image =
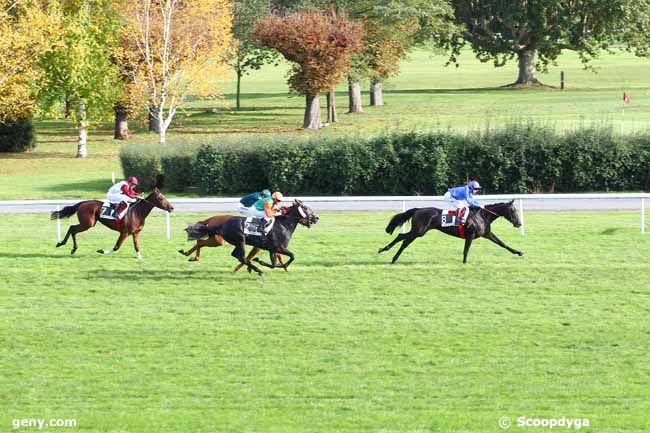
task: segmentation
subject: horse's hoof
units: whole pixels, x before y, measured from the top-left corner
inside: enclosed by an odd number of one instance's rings
[[[73,255],[74,255],[77,249],[75,248],[76,249],[72,249],[70,254]]]
[[[199,259],[194,257],[191,258],[187,260],[190,262],[195,262],[199,261]]]
[[[185,255],[185,253],[183,249],[179,249],[178,252],[181,254]]]
[[[59,242],[56,244],[56,248],[58,248],[64,245],[63,242]]]
[[[264,277],[265,279],[265,273],[263,272],[258,272],[258,276],[263,279]]]
[[[377,253],[380,254],[385,251],[384,250],[383,248],[382,248],[380,248]]]
[[[521,252],[516,253],[518,254],[518,256],[522,257],[525,255],[523,254],[525,253]]]

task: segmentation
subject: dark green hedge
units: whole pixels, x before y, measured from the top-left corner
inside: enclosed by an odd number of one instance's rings
[[[613,133],[610,127],[594,127],[559,133],[550,127],[531,123],[521,123],[467,134],[450,131],[390,133],[371,138],[351,137],[325,138],[318,136],[249,136],[232,141],[220,138],[218,142],[188,145],[131,145],[122,149],[121,156],[125,176],[134,175],[153,183],[158,173],[164,173],[167,189],[181,191],[190,186],[196,186],[201,194],[236,195],[269,187],[293,195],[442,194],[451,186],[465,183],[469,177],[477,177],[489,193],[563,192],[645,190],[650,188],[650,136],[621,136]]]
[[[32,149],[36,147],[36,134],[31,119],[25,118],[27,119],[20,119],[13,122],[4,123],[0,122],[0,152],[23,152]]]

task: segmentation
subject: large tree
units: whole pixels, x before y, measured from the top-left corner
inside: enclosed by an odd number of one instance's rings
[[[103,118],[110,112],[113,103],[120,91],[120,83],[117,69],[110,59],[112,48],[116,41],[115,35],[119,25],[113,2],[109,0],[70,0],[62,3],[61,35],[60,42],[57,46],[40,57],[40,64],[44,71],[39,97],[45,109],[64,102],[71,102],[76,108],[73,117],[77,124],[78,133],[77,150],[77,157],[83,158],[87,156],[87,137],[88,117]]]
[[[236,74],[236,108],[238,111],[241,107],[240,94],[241,96],[241,83],[243,76],[248,74],[254,70],[259,70],[263,65],[274,61],[278,58],[276,51],[263,46],[256,41],[252,34],[254,28],[259,20],[270,13],[271,8],[271,4],[270,0],[234,0],[234,8],[232,30],[234,40],[233,43],[233,54],[229,61]]]
[[[36,109],[37,101],[37,96],[43,76],[43,71],[39,63],[40,56],[55,48],[59,39],[59,25],[61,17],[55,3],[47,7],[35,2],[20,2],[13,0],[0,0],[0,59],[0,122],[10,122],[23,118],[31,116]]]
[[[275,49],[294,64],[288,80],[290,88],[306,97],[306,104],[303,127],[307,129],[319,129],[321,125],[320,112],[320,93],[331,90],[348,72],[351,66],[351,55],[360,50],[362,33],[361,25],[349,19],[344,12],[335,13],[331,10],[326,12],[322,11],[301,11],[284,15],[271,15],[261,20],[254,30],[255,37],[264,45]]]
[[[452,0],[457,24],[465,29],[449,38],[441,38],[442,45],[452,48],[451,62],[456,62],[461,48],[465,43],[469,43],[479,59],[484,62],[492,60],[496,66],[502,66],[516,57],[520,71],[514,84],[526,86],[539,84],[537,73],[538,69],[545,70],[548,64],[556,59],[564,49],[577,51],[585,65],[612,42],[613,38],[623,25],[624,5],[627,0],[578,0],[574,1],[540,0],[533,1],[523,0],[512,1],[490,0]]]
[[[177,110],[183,106],[189,95],[201,97],[213,97],[218,95],[218,79],[227,75],[227,59],[231,44],[232,4],[230,0],[133,0],[126,6],[127,26],[132,47],[137,51],[144,66],[150,111],[150,115],[156,119],[159,125],[159,142],[164,143],[166,139],[166,133]]]

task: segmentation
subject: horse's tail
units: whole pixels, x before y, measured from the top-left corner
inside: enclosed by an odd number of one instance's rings
[[[214,225],[210,225],[199,223],[195,223],[193,224],[189,224],[185,230],[188,236],[188,240],[199,240],[206,237],[210,236],[214,236],[218,228],[218,227]]]
[[[76,205],[67,206],[60,210],[52,212],[50,217],[52,221],[53,220],[64,218],[68,218],[77,213],[79,207],[84,203],[83,201],[75,204]]]
[[[392,234],[396,227],[403,224],[407,221],[412,218],[413,214],[419,209],[417,208],[413,208],[403,213],[397,214],[392,217],[385,230],[388,234]]]

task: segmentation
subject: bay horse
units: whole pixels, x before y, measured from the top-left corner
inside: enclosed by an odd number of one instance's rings
[[[51,213],[51,219],[68,218],[76,214],[80,224],[70,226],[63,240],[55,245],[58,248],[65,245],[71,236],[74,244],[70,254],[75,253],[78,248],[76,235],[95,226],[98,221],[110,229],[119,232],[119,236],[112,250],[96,250],[101,254],[109,254],[118,251],[124,241],[128,236],[132,236],[137,259],[141,258],[139,243],[139,235],[144,226],[146,218],[155,207],[171,213],[174,208],[156,186],[147,197],[138,201],[130,206],[125,216],[119,223],[115,220],[108,220],[100,218],[100,214],[103,202],[98,200],[92,200],[82,201],[74,205],[67,206],[60,210]]]
[[[205,239],[198,239],[193,247],[185,252],[184,248],[177,251],[186,256],[190,256],[195,253],[194,257],[190,257],[188,261],[195,262],[200,260],[200,256],[201,248],[208,247],[217,247],[222,246],[226,243],[222,236],[217,233]],[[216,226],[220,226],[235,216],[231,215],[216,215],[201,221],[198,221],[197,224]],[[245,259],[250,262],[262,249],[258,247],[254,247]],[[284,265],[283,259],[281,254],[277,253],[276,256],[280,264],[287,273],[288,269]],[[234,272],[239,271],[244,265],[241,263],[234,268]]]
[[[462,229],[457,225],[442,227],[442,210],[434,207],[426,208],[413,208],[403,213],[394,215],[385,229],[388,234],[392,234],[395,228],[411,219],[411,230],[406,233],[401,233],[390,243],[377,251],[381,253],[390,250],[397,242],[402,242],[399,249],[392,259],[392,263],[395,263],[403,251],[407,247],[417,238],[421,237],[432,228],[452,236],[465,239],[463,258],[463,263],[467,263],[467,256],[473,240],[482,237],[486,238],[514,254],[524,256],[523,252],[513,249],[500,240],[491,230],[491,223],[499,217],[504,217],[516,228],[522,226],[513,200],[505,203],[488,204],[483,208],[471,208],[466,223]]]
[[[244,224],[247,217],[230,217],[220,225],[212,225],[199,223],[187,225],[188,240],[198,240],[207,237],[221,236],[224,240],[235,247],[231,255],[237,259],[242,266],[246,266],[249,272],[254,271],[261,277],[265,274],[257,267],[246,257],[245,246],[250,245],[260,250],[269,251],[271,259],[270,265],[258,259],[254,260],[263,266],[271,268],[278,267],[277,258],[279,254],[289,256],[289,261],[281,266],[285,269],[295,260],[295,254],[288,249],[288,245],[298,224],[304,225],[309,228],[319,221],[319,217],[307,206],[295,199],[293,206],[286,208],[286,214],[275,217],[275,222],[268,235],[264,236],[247,236],[244,232]]]

